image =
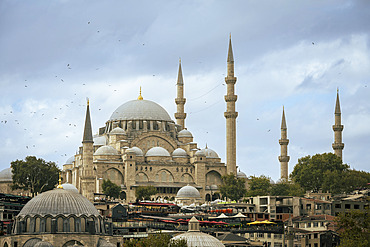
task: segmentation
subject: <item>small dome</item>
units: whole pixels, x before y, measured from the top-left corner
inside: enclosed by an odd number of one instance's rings
[[[147,152],[145,156],[148,157],[159,156],[166,157],[170,157],[170,153],[165,149],[162,147],[154,147],[150,149]]]
[[[203,150],[199,150],[195,152],[195,156],[206,156]]]
[[[204,155],[208,158],[219,158],[218,154],[213,150],[206,147],[207,148],[201,150],[206,154]]]
[[[178,133],[178,137],[188,137],[193,138],[193,137],[191,133],[191,132],[186,129],[184,129],[179,132]]]
[[[140,148],[136,147],[133,147],[129,149],[134,152],[136,155],[137,156],[143,156],[144,155],[142,150]]]
[[[111,134],[126,134],[124,130],[122,128],[118,127],[114,128],[110,133]]]
[[[9,182],[13,181],[12,178],[12,168],[10,167],[11,168],[7,168],[1,171],[0,174],[0,182]]]
[[[79,193],[78,189],[73,185],[69,183],[65,183],[63,184],[62,185],[63,189],[66,190],[77,193]]]
[[[68,190],[60,189],[54,189],[40,194],[32,199],[23,207],[18,216],[24,216],[28,215],[32,216],[37,215],[44,216],[49,214],[52,215],[57,215],[61,214],[66,215],[70,215],[72,214],[77,216],[84,215],[91,216],[89,215],[99,216],[99,213],[93,204],[85,197],[78,193],[75,193]]]
[[[188,185],[183,187],[177,192],[177,193],[176,197],[181,198],[199,198],[201,197],[199,192],[195,187]]]
[[[176,240],[185,239],[188,247],[224,247],[224,245],[221,241],[214,237],[208,234],[200,232],[201,231],[188,231],[188,232],[180,234],[172,238],[172,240]]]
[[[212,190],[218,190],[218,186],[216,185],[211,185],[210,188]]]
[[[114,147],[107,145],[100,147],[95,151],[94,155],[119,155],[118,151],[114,148]]]
[[[107,137],[103,135],[104,136],[96,136],[93,138],[94,144],[94,146],[100,146],[107,145]]]
[[[237,172],[237,178],[245,178],[246,180],[247,177],[245,173],[239,170],[239,172]]]
[[[116,109],[113,113],[110,118],[111,122],[113,120],[147,120],[168,121],[172,121],[169,115],[165,109],[158,104],[154,102],[147,100],[132,100],[125,103]]]
[[[186,157],[188,156],[185,150],[181,148],[178,148],[174,150],[172,154],[173,157]]]
[[[65,165],[72,164],[73,164],[73,163],[75,160],[75,156],[74,155],[72,156],[68,159],[67,160],[65,163]]]

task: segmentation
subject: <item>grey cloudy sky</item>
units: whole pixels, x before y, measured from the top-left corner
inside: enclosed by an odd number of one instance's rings
[[[200,148],[208,144],[225,162],[225,107],[224,96],[226,89],[223,84],[226,70],[226,59],[229,33],[232,33],[236,75],[238,79],[236,86],[238,119],[237,124],[237,163],[247,175],[267,175],[276,181],[280,175],[278,157],[282,107],[285,107],[290,143],[287,150],[291,157],[289,168],[290,173],[300,157],[332,151],[335,97],[339,87],[342,114],[344,150],[344,162],[356,169],[370,171],[370,51],[369,44],[370,2],[345,0],[325,1],[144,1],[26,1],[4,0],[0,2],[0,135],[3,141],[0,151],[0,170],[9,167],[11,161],[33,155],[62,164],[75,153],[81,144],[86,104],[86,97],[90,97],[92,122],[94,131],[103,126],[117,107],[127,101],[137,98],[140,85],[144,98],[160,103],[174,119],[178,60],[181,56],[184,75],[187,119],[186,124]]]

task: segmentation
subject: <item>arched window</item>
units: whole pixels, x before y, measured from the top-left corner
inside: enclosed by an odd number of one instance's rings
[[[36,218],[35,225],[35,232],[40,232],[40,218]]]
[[[81,232],[85,232],[86,230],[86,222],[85,218],[81,218]]]
[[[49,232],[50,234],[51,230],[51,219],[49,216],[46,220],[46,232]]]
[[[58,217],[57,222],[57,232],[63,232],[63,218],[62,217]]]

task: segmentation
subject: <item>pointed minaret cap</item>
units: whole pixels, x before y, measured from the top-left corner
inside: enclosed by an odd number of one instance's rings
[[[188,224],[189,225],[188,229],[190,229],[187,231],[199,231],[199,222],[194,215],[189,221]]]
[[[231,38],[231,32],[230,35],[229,42],[229,46],[228,55],[227,62],[234,62],[232,47]]]
[[[335,114],[341,114],[340,106],[339,95],[339,89],[337,89],[337,97],[336,101]]]
[[[83,143],[93,142],[93,138],[92,131],[91,122],[89,106],[89,99],[87,99],[87,108],[86,113],[85,124],[83,138],[82,144]]]
[[[285,116],[284,105],[283,107],[282,120],[281,125],[281,129],[287,129]]]
[[[178,74],[177,85],[183,85],[183,78],[182,71],[181,62],[181,58],[179,58],[179,67]]]

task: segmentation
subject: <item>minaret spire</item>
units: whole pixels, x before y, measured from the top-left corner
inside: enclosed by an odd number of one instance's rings
[[[82,144],[83,143],[93,142],[93,138],[92,131],[91,122],[89,106],[89,99],[87,99],[87,108],[86,113],[85,124],[83,138]]]
[[[229,174],[233,173],[235,175],[237,174],[236,163],[236,119],[239,113],[235,111],[235,103],[237,100],[237,95],[235,95],[235,89],[234,89],[237,79],[234,75],[234,60],[232,48],[231,37],[231,33],[230,35],[229,42],[229,46],[227,60],[227,77],[225,77],[225,81],[227,85],[227,94],[225,95],[226,107],[226,111],[224,115],[226,119],[226,157],[227,173]]]
[[[339,91],[337,88],[337,94],[335,110],[335,124],[333,125],[334,137],[334,144],[333,142],[332,147],[333,149],[335,154],[342,159],[342,151],[344,148],[344,143],[342,143],[342,132],[344,127],[341,123],[341,113],[339,97]]]
[[[175,114],[176,121],[179,126],[180,124],[184,130],[185,127],[185,122],[186,114],[184,111],[184,107],[186,100],[186,98],[184,98],[184,85],[182,72],[181,61],[181,57],[179,60],[179,66],[177,84],[177,98],[175,98],[175,102],[177,106],[177,111]]]
[[[289,139],[287,139],[287,128],[285,116],[284,105],[283,107],[282,119],[281,126],[281,138],[279,141],[279,143],[281,147],[281,152],[279,157],[278,158],[280,162],[281,170],[281,174],[280,179],[283,180],[287,180],[288,178],[288,163],[290,159],[290,156],[286,155],[288,154],[288,149]]]

